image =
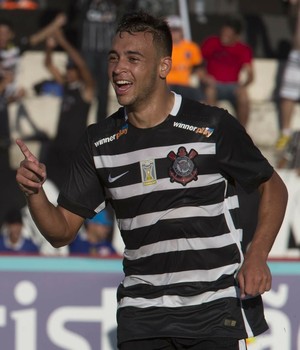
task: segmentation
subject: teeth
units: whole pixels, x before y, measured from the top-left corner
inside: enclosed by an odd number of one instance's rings
[[[121,85],[130,84],[130,82],[125,80],[119,80],[121,81],[117,81],[116,84]]]

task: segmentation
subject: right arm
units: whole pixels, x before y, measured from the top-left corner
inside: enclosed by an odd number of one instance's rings
[[[59,13],[52,22],[37,32],[33,34],[29,37],[29,45],[31,46],[35,46],[44,41],[47,37],[52,36],[54,32],[62,27],[66,24],[67,20],[65,14],[61,13]]]
[[[31,153],[23,141],[17,140],[16,142],[25,158],[20,164],[19,168],[17,170],[16,179],[20,188],[26,196],[27,203],[32,217],[38,228],[44,237],[56,248],[66,245],[73,241],[79,229],[85,220],[85,219],[59,206],[54,206],[48,199],[44,191],[42,186],[46,179],[46,169],[44,164],[40,163],[36,157]]]
[[[57,45],[56,40],[52,37],[48,37],[45,43],[45,57],[44,62],[45,66],[49,72],[53,77],[57,83],[62,84],[64,84],[65,80],[63,75],[56,66],[53,61],[53,51],[54,49]]]
[[[93,101],[94,95],[95,84],[91,73],[84,59],[81,55],[79,51],[69,42],[61,30],[57,30],[54,35],[55,39],[59,45],[63,48],[66,53],[76,66],[80,74],[81,78],[84,83],[85,87],[84,92],[84,99],[89,102]]]

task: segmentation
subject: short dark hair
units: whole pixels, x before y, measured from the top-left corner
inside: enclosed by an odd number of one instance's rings
[[[241,34],[243,30],[243,23],[241,19],[241,18],[234,16],[230,16],[226,18],[223,24],[223,26],[229,27],[234,30],[235,33],[237,34]]]
[[[172,55],[172,36],[168,25],[165,19],[161,18],[157,18],[147,13],[142,11],[135,12],[122,15],[124,16],[120,20],[115,33],[119,33],[126,32],[132,34],[142,32],[147,32],[153,35],[153,43],[163,55],[170,56]]]
[[[11,224],[18,223],[22,224],[23,222],[21,210],[17,209],[12,209],[8,211],[5,216],[4,221],[7,224]]]

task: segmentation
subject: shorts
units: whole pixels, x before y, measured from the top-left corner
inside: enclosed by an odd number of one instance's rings
[[[236,106],[236,91],[238,84],[236,83],[222,83],[218,82],[216,85],[217,95],[217,100],[226,100],[230,102],[233,106]]]
[[[279,97],[289,99],[295,101],[299,100],[300,96],[300,50],[292,50],[289,54],[282,78],[282,81],[279,93]]]
[[[146,339],[130,341],[119,344],[119,350],[184,350],[245,350],[247,349],[245,340],[241,340],[230,338],[222,338],[200,339],[173,338],[172,338],[155,338],[151,339]]]

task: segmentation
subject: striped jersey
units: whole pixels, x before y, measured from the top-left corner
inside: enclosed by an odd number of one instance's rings
[[[125,246],[123,264],[125,276],[117,291],[118,307],[118,342],[155,337],[178,337],[191,338],[218,337],[248,338],[267,330],[261,296],[241,301],[235,277],[243,259],[241,248],[242,230],[239,220],[239,204],[235,189],[236,181],[248,192],[254,191],[263,182],[271,177],[273,169],[254,144],[241,125],[223,109],[212,107],[175,95],[175,104],[170,114],[163,123],[152,128],[140,129],[129,124],[124,107],[102,122],[89,126],[71,167],[69,177],[58,198],[58,204],[83,217],[90,217],[104,208],[108,200],[112,203]]]

